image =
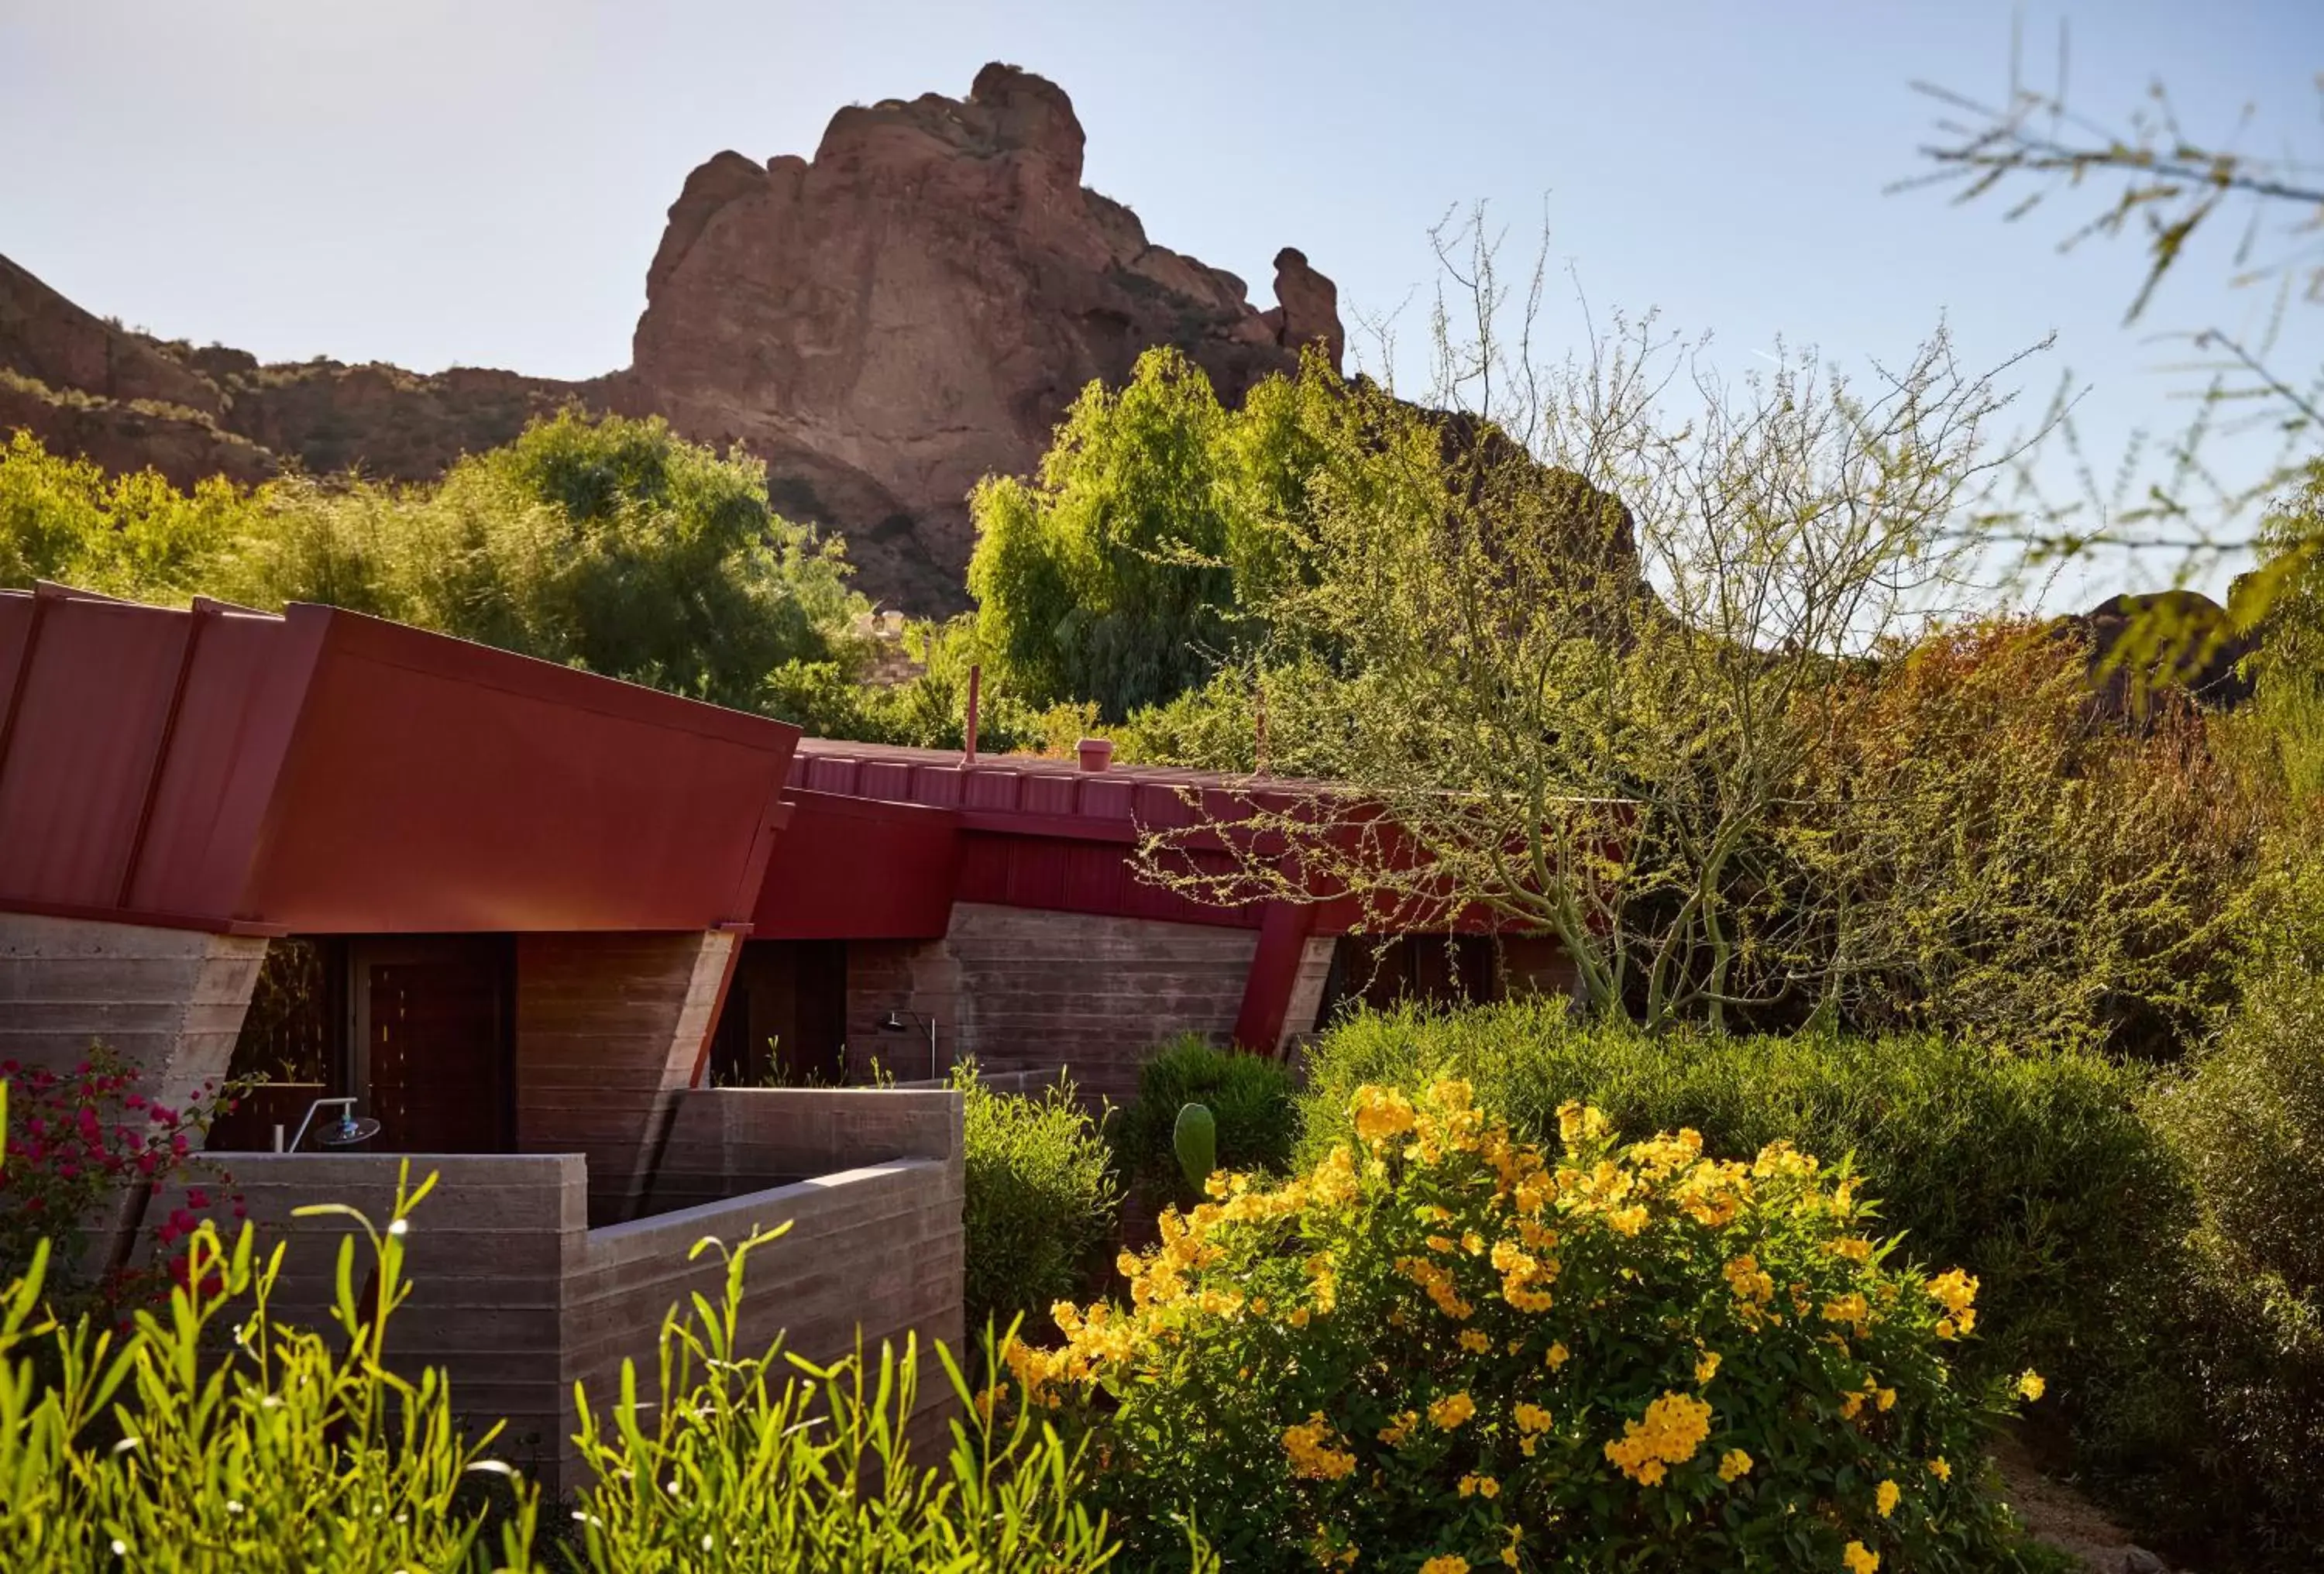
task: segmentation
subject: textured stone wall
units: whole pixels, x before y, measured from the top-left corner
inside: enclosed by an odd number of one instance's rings
[[[0,915],[0,1058],[63,1071],[86,1057],[93,1042],[104,1042],[143,1072],[143,1091],[175,1106],[189,1102],[204,1081],[224,1078],[267,944],[260,938],[7,913]]]
[[[590,1220],[604,1224],[632,1217],[674,1103],[688,1084],[708,1035],[734,935],[715,932],[677,934],[529,934],[517,936],[515,1042],[519,1148],[525,1153],[584,1153],[589,1158]]]
[[[905,1008],[938,1017],[940,1060],[967,1053],[990,1072],[1041,1071],[1065,1064],[1084,1094],[1124,1100],[1135,1092],[1138,1067],[1155,1045],[1186,1031],[1225,1042],[1232,1032],[1258,941],[1255,930],[961,903],[944,940],[927,943],[855,943],[849,951],[849,1045],[851,1063],[860,1070],[874,1052],[904,1080],[926,1075],[926,1038],[879,1034],[874,1025],[890,1008]]]
[[[573,1383],[596,1396],[617,1394],[621,1361],[634,1360],[649,1390],[663,1318],[697,1292],[718,1301],[725,1270],[717,1254],[688,1255],[705,1236],[733,1244],[788,1222],[788,1231],[752,1252],[741,1336],[746,1350],[775,1340],[818,1363],[910,1339],[918,1342],[920,1379],[912,1434],[934,1441],[954,1400],[933,1344],[960,1345],[963,1320],[961,1100],[954,1093],[757,1090],[687,1095],[670,1147],[695,1178],[784,1173],[810,1176],[784,1186],[758,1185],[630,1222],[589,1229],[590,1184],[581,1155],[438,1155],[414,1165],[438,1177],[404,1238],[412,1293],[387,1342],[400,1369],[439,1367],[450,1376],[456,1407],[476,1422],[510,1423],[493,1454],[540,1475],[550,1492],[579,1483]],[[224,1155],[256,1227],[290,1246],[273,1307],[282,1321],[328,1328],[337,1241],[352,1229],[339,1217],[293,1219],[297,1206],[324,1201],[349,1203],[380,1222],[388,1218],[401,1162],[394,1155]],[[370,1248],[357,1238],[359,1276]]]

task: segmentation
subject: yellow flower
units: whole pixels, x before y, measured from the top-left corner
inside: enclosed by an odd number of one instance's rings
[[[1480,1496],[1488,1499],[1495,1498],[1500,1490],[1497,1479],[1492,1477],[1471,1474],[1463,1476],[1457,1484],[1460,1496]]]
[[[1428,1411],[1430,1420],[1440,1430],[1450,1431],[1458,1427],[1474,1415],[1476,1409],[1473,1400],[1464,1390],[1436,1400],[1430,1404]]]
[[[1604,1444],[1605,1457],[1621,1468],[1624,1474],[1646,1485],[1656,1485],[1664,1478],[1665,1465],[1683,1463],[1693,1457],[1707,1436],[1713,1407],[1698,1398],[1666,1391],[1663,1396],[1650,1403],[1642,1419],[1625,1422],[1625,1438]]]
[[[1554,1342],[1545,1355],[1545,1365],[1554,1371],[1561,1367],[1570,1358],[1570,1353],[1565,1346],[1561,1342]]]
[[[1330,1424],[1320,1412],[1312,1413],[1308,1423],[1286,1429],[1282,1435],[1282,1445],[1292,1464],[1295,1475],[1310,1479],[1342,1479],[1353,1473],[1356,1462],[1353,1453],[1331,1447],[1335,1436]]]
[[[1462,1331],[1458,1341],[1462,1348],[1473,1353],[1481,1353],[1489,1348],[1491,1340],[1480,1330],[1469,1329]]]
[[[1951,1474],[1951,1468],[1947,1460],[1941,1456],[1928,1461],[1927,1468],[1931,1474],[1941,1481],[1950,1481]]]
[[[1446,1554],[1430,1558],[1421,1565],[1418,1574],[1470,1574],[1470,1566],[1465,1559],[1457,1555]]]
[[[1858,1293],[1851,1293],[1824,1303],[1820,1315],[1828,1321],[1862,1327],[1869,1321],[1870,1310],[1865,1296]]]
[[[1721,1481],[1730,1483],[1747,1474],[1753,1468],[1754,1461],[1746,1450],[1732,1448],[1723,1455],[1719,1468],[1719,1475]]]
[[[1892,1515],[1901,1498],[1901,1490],[1894,1479],[1883,1479],[1876,1488],[1876,1506],[1880,1515],[1885,1518]]]
[[[1717,1351],[1705,1351],[1696,1364],[1694,1370],[1695,1382],[1698,1386],[1705,1385],[1715,1377],[1722,1358]]]
[[[1878,1410],[1885,1413],[1893,1409],[1896,1402],[1896,1393],[1893,1387],[1881,1387],[1875,1393],[1875,1402]]]
[[[2015,1385],[2016,1392],[2028,1401],[2038,1401],[2043,1397],[2046,1388],[2045,1380],[2036,1372],[2029,1369],[2019,1377]]]
[[[1464,1232],[1461,1238],[1462,1248],[1469,1255],[1473,1256],[1479,1255],[1484,1251],[1484,1242],[1479,1232],[1471,1229]]]
[[[1879,1554],[1868,1550],[1860,1541],[1849,1541],[1843,1551],[1843,1562],[1851,1574],[1875,1574],[1880,1565]]]
[[[1860,1237],[1849,1237],[1835,1239],[1828,1243],[1828,1249],[1835,1255],[1859,1264],[1868,1261],[1872,1247],[1871,1240]]]
[[[1415,1110],[1404,1095],[1396,1091],[1368,1084],[1358,1089],[1351,1101],[1356,1133],[1360,1140],[1370,1146],[1378,1146],[1412,1129],[1416,1120]]]
[[[1608,1225],[1625,1237],[1635,1237],[1641,1233],[1648,1221],[1647,1210],[1641,1204],[1634,1204],[1608,1211],[1605,1216]]]
[[[1775,1286],[1772,1276],[1762,1271],[1755,1256],[1748,1253],[1729,1262],[1722,1272],[1737,1299],[1757,1305],[1764,1305],[1774,1297]]]
[[[1396,1415],[1389,1424],[1379,1429],[1377,1434],[1379,1440],[1393,1447],[1401,1447],[1419,1422],[1416,1413],[1407,1410]]]
[[[1558,1109],[1561,1140],[1568,1146],[1600,1137],[1608,1129],[1609,1122],[1601,1111],[1575,1101],[1569,1101]]]
[[[1978,1288],[1978,1280],[1956,1268],[1927,1280],[1924,1284],[1925,1293],[1943,1308],[1947,1315],[1938,1325],[1940,1338],[1952,1339],[1956,1332],[1965,1336],[1974,1329],[1975,1316],[1972,1305]]]

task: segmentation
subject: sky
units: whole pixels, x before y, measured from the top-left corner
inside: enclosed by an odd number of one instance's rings
[[[2135,429],[2176,429],[2187,414],[2166,329],[2264,327],[2271,298],[2223,287],[2230,234],[2193,256],[2135,330],[2121,326],[2143,262],[2125,243],[2059,253],[2064,212],[2006,224],[2002,207],[1886,189],[1916,173],[1937,113],[1916,79],[1997,101],[2006,91],[2015,26],[2032,77],[2052,80],[2064,24],[2075,106],[2116,120],[2160,74],[2194,135],[2226,139],[2253,105],[2243,147],[2324,156],[2324,0],[1479,0],[1459,6],[1359,0],[1185,0],[1167,5],[879,0],[0,0],[0,250],[85,307],[167,336],[230,344],[271,359],[385,360],[422,371],[465,364],[579,378],[626,364],[648,262],[687,171],[718,151],[811,153],[835,108],[934,90],[959,97],[988,59],[1037,69],[1068,90],[1089,135],[1085,182],[1136,209],[1153,240],[1241,275],[1264,308],[1276,250],[1295,244],[1340,286],[1343,317],[1394,315],[1406,354],[1425,337],[1430,226],[1480,199],[1528,247],[1545,213],[1555,262],[1582,282],[1594,310],[1657,308],[1673,327],[1710,334],[1718,367],[1739,373],[1780,339],[1850,365],[1904,357],[1942,318],[1969,363],[1988,365],[2054,336],[2054,347],[2019,374],[2031,416],[2062,378],[2079,391],[2087,454],[2109,474]],[[2296,317],[2279,354],[2291,365],[2324,365],[2324,304]],[[2170,571],[2153,559],[2091,571],[2117,582]],[[2043,460],[2053,491],[2070,484],[2070,458],[2056,446]],[[2263,458],[2254,440],[2218,450],[2227,469]],[[1563,296],[1552,334],[1582,331]]]

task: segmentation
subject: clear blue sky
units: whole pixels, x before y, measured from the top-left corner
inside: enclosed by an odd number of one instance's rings
[[[169,335],[235,344],[269,358],[379,358],[425,370],[462,363],[581,377],[625,364],[648,261],[686,171],[715,152],[811,152],[832,110],[847,102],[964,90],[982,61],[1010,59],[1064,85],[1089,130],[1088,183],[1135,207],[1155,240],[1241,274],[1265,306],[1275,250],[1298,244],[1358,310],[1391,308],[1432,275],[1425,232],[1449,205],[1487,198],[1522,228],[1547,198],[1556,242],[1599,303],[1661,308],[1674,324],[1711,331],[1734,367],[1778,335],[1844,358],[1905,353],[1943,312],[1971,356],[1996,357],[2057,332],[2052,366],[2092,382],[2089,425],[2107,462],[2133,425],[2168,422],[2168,351],[2117,327],[2140,265],[2127,245],[2056,255],[2057,220],[2006,226],[1997,205],[1957,211],[1934,195],[1884,196],[1885,184],[1912,173],[1933,110],[1906,87],[1918,77],[1998,98],[2005,87],[2013,9],[2005,0],[1790,0],[1433,5],[1307,0],[1158,5],[780,0],[414,0],[297,5],[273,0],[0,0],[0,249],[87,307]],[[2071,22],[2075,98],[2111,118],[2163,73],[2199,134],[2225,134],[2252,100],[2264,143],[2324,147],[2315,77],[2324,67],[2324,0],[2073,0],[2022,7],[2030,58],[2047,68],[2059,20]],[[2151,327],[2249,326],[2264,301],[2212,288],[2222,269],[2194,269],[2153,308]],[[2306,365],[2324,361],[2324,306],[2304,333]]]

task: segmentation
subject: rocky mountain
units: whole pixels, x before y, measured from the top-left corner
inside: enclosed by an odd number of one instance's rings
[[[1065,93],[1038,75],[996,63],[983,68],[964,100],[934,95],[840,110],[812,158],[719,153],[692,172],[669,213],[627,368],[580,383],[462,367],[433,375],[326,361],[264,366],[242,351],[157,341],[96,318],[0,258],[0,428],[23,424],[51,444],[120,469],[152,464],[181,483],[215,472],[255,480],[292,460],[306,468],[422,480],[466,452],[505,443],[534,415],[570,401],[630,414],[659,414],[696,440],[740,445],[765,461],[779,509],[845,534],[869,594],[918,612],[956,609],[972,538],[965,496],[983,474],[1029,472],[1071,400],[1090,380],[1122,381],[1143,349],[1172,344],[1204,368],[1230,400],[1318,342],[1338,366],[1344,345],[1334,286],[1292,248],[1276,256],[1275,308],[1255,308],[1241,279],[1150,242],[1130,209],[1081,185],[1084,134]]]

